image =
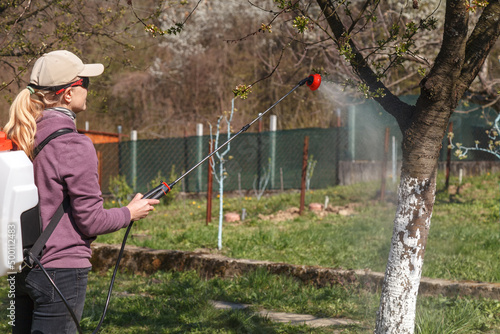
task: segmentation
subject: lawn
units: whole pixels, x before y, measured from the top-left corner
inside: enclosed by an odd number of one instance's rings
[[[285,276],[273,275],[260,270],[231,279],[201,279],[193,272],[157,272],[149,277],[120,273],[102,333],[338,333],[372,333],[380,293],[370,293],[356,286],[337,286],[316,288]],[[331,205],[338,206],[357,203],[354,214],[345,216],[336,214],[320,216],[310,212],[286,221],[262,220],[264,216],[299,205],[300,193],[292,192],[264,196],[259,200],[249,195],[230,194],[224,201],[224,212],[247,210],[247,218],[242,222],[223,224],[222,250],[217,250],[218,200],[214,201],[212,223],[205,225],[206,200],[199,198],[179,198],[168,206],[160,205],[148,219],[134,224],[129,244],[160,249],[195,250],[200,248],[232,257],[351,269],[368,268],[375,271],[385,271],[395,207],[391,194],[385,203],[376,202],[378,185],[371,183],[309,191],[305,203],[324,203],[327,195]],[[500,249],[499,174],[465,179],[457,192],[443,191],[443,180],[438,179],[438,190],[422,275],[437,278],[500,282],[500,271],[498,256]],[[500,301],[459,296],[452,298],[437,296],[418,298],[416,333],[500,333]],[[251,312],[258,309],[311,314],[320,317],[344,317],[359,321],[358,325],[347,327],[329,327],[318,329],[274,323]],[[104,276],[91,273],[82,326],[85,332],[91,332],[97,324],[104,305],[110,274]],[[232,311],[217,310],[210,303],[210,299],[251,304],[251,310]],[[0,316],[7,320],[7,283],[0,286],[2,300]],[[97,238],[99,242],[120,243],[124,231]],[[0,333],[7,333],[9,326],[1,320]],[[457,186],[457,180],[452,179],[452,184]]]
[[[290,192],[263,197],[259,201],[255,197],[231,195],[224,197],[224,212],[241,212],[244,207],[247,213],[245,221],[223,224],[222,239],[222,249],[217,251],[218,217],[219,199],[214,199],[212,223],[205,225],[206,200],[202,198],[180,198],[168,206],[158,206],[148,219],[136,223],[131,233],[139,237],[129,239],[128,244],[159,249],[171,249],[189,251],[203,249],[230,257],[283,262],[299,265],[316,265],[335,268],[354,269],[368,268],[374,271],[383,272],[387,261],[396,207],[394,194],[384,203],[376,201],[379,188],[377,182],[309,191],[306,196],[306,203],[324,203],[327,195],[331,206],[344,206],[350,203],[357,204],[354,214],[346,216],[333,214],[322,217],[306,210],[305,214],[286,221],[264,220],[260,218],[300,205],[300,193]],[[500,262],[497,257],[500,252],[500,195],[498,174],[465,179],[459,189],[451,195],[443,189],[444,180],[438,179],[438,188],[423,270],[423,276],[443,279],[500,282]],[[99,237],[96,241],[107,243],[121,243],[124,231]],[[457,180],[452,179],[451,184],[456,185]]]
[[[265,271],[259,270],[230,280],[217,278],[206,280],[202,279],[194,272],[158,272],[149,276],[122,274],[118,277],[108,313],[100,333],[118,334],[147,333],[319,333],[372,333],[380,294],[367,292],[354,286],[350,287],[335,286],[319,288],[303,284],[287,276],[271,275]],[[458,298],[436,297],[419,297],[417,312],[416,334],[474,333],[500,333],[500,301],[457,297]],[[355,326],[312,328],[272,322],[253,313],[262,308],[275,311],[311,314],[320,317],[342,317],[359,321]],[[104,276],[91,273],[82,323],[83,333],[90,333],[98,324],[105,302],[110,273]],[[250,309],[233,311],[216,309],[209,303],[213,300],[229,301],[253,305]],[[3,299],[0,316],[6,320],[7,299]],[[0,333],[9,333],[10,328],[5,320],[0,325]],[[6,296],[7,288],[2,284],[0,294]]]

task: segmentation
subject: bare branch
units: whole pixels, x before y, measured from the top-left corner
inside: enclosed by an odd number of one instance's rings
[[[252,36],[254,36],[262,32],[266,32],[265,31],[262,27],[258,29],[258,30],[248,34],[245,36],[237,39],[229,40],[225,40],[225,42],[232,43],[234,43],[242,41]],[[286,12],[289,8],[289,7],[283,9],[277,13],[275,13],[273,19],[268,22],[267,27],[271,27],[272,23],[282,14]],[[300,1],[296,1],[295,3],[290,6],[292,7]],[[253,6],[257,6],[250,2],[249,3]]]
[[[466,44],[464,64],[461,72],[460,79],[461,84],[458,88],[461,96],[467,88],[472,82],[479,72],[489,53],[500,35],[500,20],[491,20],[492,17],[500,18],[500,1],[496,0],[497,1],[491,1],[483,11],[474,30],[470,36]]]
[[[366,1],[363,5],[363,6],[357,16],[356,19],[354,19],[350,27],[348,28],[347,33],[347,34],[351,34],[353,30],[358,23],[363,17],[367,9],[372,3],[373,0],[366,0]],[[376,2],[375,5],[375,7],[378,7],[378,2]],[[376,8],[374,8],[375,11]]]
[[[453,108],[457,105],[462,94],[458,94],[451,83],[455,82],[459,78],[461,69],[464,62],[464,56],[467,37],[469,18],[469,14],[465,2],[461,0],[448,0],[446,4],[446,10],[444,27],[443,40],[440,51],[435,60],[434,65],[429,74],[421,81],[422,93],[419,100],[437,101],[440,100],[449,100]]]

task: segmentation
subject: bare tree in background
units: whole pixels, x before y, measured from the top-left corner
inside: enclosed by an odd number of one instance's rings
[[[9,104],[21,89],[25,87],[29,79],[29,71],[34,61],[44,53],[59,49],[67,49],[77,54],[86,62],[100,62],[105,64],[106,70],[102,76],[93,80],[90,87],[93,97],[89,102],[89,110],[97,111],[100,124],[107,124],[110,117],[102,117],[103,114],[110,115],[109,92],[122,93],[127,77],[117,74],[141,69],[142,80],[135,81],[131,84],[136,91],[143,86],[150,89],[155,87],[144,75],[145,69],[151,66],[154,53],[144,52],[158,43],[152,36],[157,33],[154,28],[160,12],[172,4],[164,0],[150,0],[142,1],[137,5],[131,0],[124,2],[120,1],[104,2],[96,0],[14,0],[0,3],[0,95],[0,125],[7,122]],[[180,33],[186,18],[177,17],[175,22],[182,22],[173,25],[175,29],[165,28],[165,34]],[[78,119],[86,120],[92,113],[86,113]],[[144,103],[150,102],[143,96],[139,100]],[[123,100],[130,100],[130,96],[119,96]],[[132,120],[136,115],[129,115]]]

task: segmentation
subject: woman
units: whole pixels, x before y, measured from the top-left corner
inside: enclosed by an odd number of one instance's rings
[[[140,193],[125,207],[106,210],[103,206],[103,201],[98,183],[97,158],[93,144],[88,137],[77,133],[74,121],[77,114],[85,110],[89,77],[99,76],[104,70],[103,64],[85,64],[70,51],[60,50],[45,54],[37,60],[33,68],[28,87],[19,93],[10,108],[10,118],[4,129],[11,140],[30,157],[34,156],[33,151],[36,146],[55,131],[65,128],[75,131],[51,140],[33,160],[35,180],[39,193],[39,201],[42,221],[44,229],[65,198],[69,198],[69,206],[46,244],[41,262],[65,297],[80,320],[83,312],[88,274],[90,269],[91,243],[98,235],[113,232],[128,226],[130,222],[146,217],[158,200],[143,199]],[[40,269],[27,267],[16,276],[16,321],[12,333],[75,333],[76,327],[66,307]]]

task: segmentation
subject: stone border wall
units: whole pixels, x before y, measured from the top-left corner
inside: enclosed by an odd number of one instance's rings
[[[151,274],[157,271],[181,271],[196,270],[200,276],[205,278],[220,277],[230,278],[260,268],[266,268],[270,273],[290,275],[306,283],[318,286],[358,284],[372,291],[381,290],[384,274],[367,270],[348,270],[328,268],[316,266],[304,266],[244,259],[235,259],[215,254],[196,252],[191,252],[168,250],[157,250],[132,246],[126,246],[120,266],[120,270],[138,274]],[[500,283],[486,283],[467,281],[451,281],[427,278],[421,278],[419,294],[424,295],[442,295],[450,297],[459,296],[483,297],[500,300]],[[93,266],[93,270],[97,272],[104,272],[114,267],[120,249],[120,245],[111,245],[94,243],[92,247],[93,253],[91,261]]]

